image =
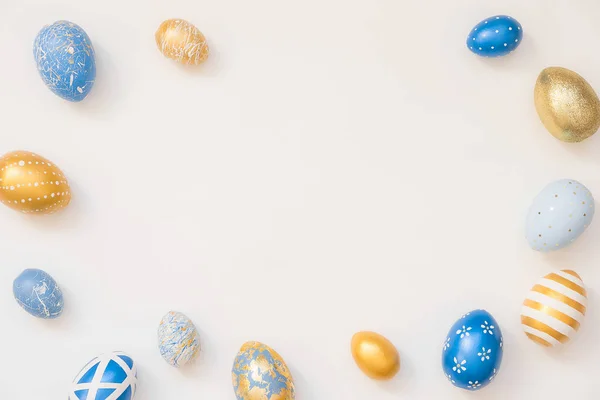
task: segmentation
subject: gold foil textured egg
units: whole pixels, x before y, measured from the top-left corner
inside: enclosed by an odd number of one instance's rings
[[[209,48],[207,44],[205,36],[193,24],[181,19],[170,19],[163,22],[159,27],[155,35],[156,42],[159,49],[165,56],[184,64],[198,65],[205,61],[209,54]]]
[[[71,198],[70,188],[66,178],[58,167],[44,158],[34,153],[25,151],[15,151],[6,154],[0,158],[0,202],[14,209],[24,213],[39,214],[49,214],[57,211],[67,206]]]
[[[351,340],[351,349],[353,357],[357,365],[365,374],[371,378],[379,380],[385,380],[393,378],[400,369],[400,357],[398,352],[394,345],[387,339],[378,333],[365,331],[356,333]]]
[[[580,142],[593,135],[600,127],[600,101],[594,90],[586,80],[578,74],[565,68],[557,67],[550,67],[543,70],[538,77],[534,91],[534,99],[537,112],[546,129],[556,138],[565,142]]]

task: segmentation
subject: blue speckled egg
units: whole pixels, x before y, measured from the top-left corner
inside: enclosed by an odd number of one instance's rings
[[[38,269],[26,269],[14,280],[13,287],[13,293],[16,300],[21,307],[30,314],[36,317],[46,319],[51,319],[59,317],[63,310],[63,295],[61,290],[56,282],[50,275],[43,271]]]
[[[44,27],[38,34],[34,43],[34,55],[39,73],[46,86],[57,95],[68,101],[77,102],[82,100],[88,95],[94,84],[96,73],[95,55],[91,40],[83,29],[74,23],[67,21],[59,21]]]
[[[160,353],[165,360],[171,365],[177,367],[183,366],[196,357],[200,350],[200,344],[198,331],[191,320],[187,316],[179,312],[171,311],[164,316],[160,322],[158,330],[158,345]]]
[[[587,188],[579,182],[571,179],[563,179],[548,184],[535,198],[529,210],[526,221],[526,236],[530,246],[535,250],[547,252],[565,247],[577,239],[591,223],[593,218],[595,209],[593,196]]]
[[[290,371],[281,356],[268,346],[259,342],[247,342],[241,348],[234,361],[232,372],[232,376],[233,386],[237,400],[295,400],[295,392],[294,383]]]
[[[514,50],[520,45],[523,35],[523,29],[519,22],[509,16],[500,15],[487,18],[476,25],[468,35],[466,43],[468,48],[474,53],[480,56],[487,57],[497,57],[506,55]]]
[[[122,352],[112,352],[95,358],[88,362],[75,378],[72,384],[69,394],[68,400],[133,400],[135,396],[137,387],[137,367],[132,357]]]
[[[462,316],[451,328],[444,343],[442,353],[442,367],[445,375],[453,385],[460,388],[473,391],[478,390],[486,386],[494,379],[500,368],[503,354],[503,340],[500,328],[495,319],[486,310],[476,310]]]

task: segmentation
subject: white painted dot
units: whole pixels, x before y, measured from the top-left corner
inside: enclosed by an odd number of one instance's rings
[[[495,47],[493,46],[491,46],[492,51]]]
[[[50,167],[52,166],[50,163],[46,164]]]
[[[507,28],[510,30],[512,30],[512,27]]]
[[[47,195],[42,196],[45,198],[43,199],[47,199]]]
[[[25,162],[21,160],[21,161],[18,162],[19,166],[24,166],[25,164]]]
[[[40,163],[38,162],[37,160],[35,163],[36,165]]]
[[[505,48],[507,45],[507,43],[504,43]]]
[[[59,185],[59,181],[56,181],[55,184],[58,185]]]
[[[489,21],[485,21],[485,24],[489,23],[487,22]]]
[[[69,54],[74,54],[74,48],[71,46],[70,46],[67,51]]]
[[[520,30],[521,30],[521,27],[519,25],[517,29]]]
[[[36,187],[40,184],[37,182],[35,182],[34,185]]]
[[[515,42],[518,42],[518,39],[515,39]]]
[[[27,200],[23,199],[22,198],[21,203],[25,203],[25,201]]]
[[[55,197],[55,193],[52,193],[51,196],[52,198]]]
[[[38,197],[37,200],[40,200],[40,197]]]
[[[29,183],[28,182],[28,186],[31,186],[33,184]]]
[[[471,45],[470,49],[472,50],[473,48]]]
[[[471,39],[474,41],[477,39],[475,38]]]
[[[10,190],[15,190],[15,187],[14,186],[10,186]]]
[[[56,175],[56,173],[54,172],[51,173],[54,175]]]
[[[32,198],[28,198],[28,201],[31,202],[32,200]]]
[[[17,184],[16,187],[18,188],[22,185],[19,184]]]
[[[42,172],[45,174],[47,174],[47,171]]]
[[[30,162],[29,160],[28,164],[32,164],[31,160]]]
[[[496,19],[500,19],[499,15],[498,17],[497,15]]]
[[[479,46],[479,50],[482,50],[481,46],[480,48]]]
[[[499,30],[495,30],[495,33],[499,33]]]

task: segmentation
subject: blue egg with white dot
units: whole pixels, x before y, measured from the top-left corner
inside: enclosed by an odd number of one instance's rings
[[[90,92],[94,84],[96,76],[96,64],[94,48],[88,35],[80,26],[68,21],[58,21],[41,29],[35,40],[33,52],[39,73],[46,86],[59,97],[72,102],[82,101]]]
[[[471,391],[479,390],[490,384],[495,378],[500,368],[503,356],[503,337],[498,323],[489,312],[480,309],[469,312],[456,321],[449,331],[444,342],[442,352],[442,368],[447,379],[456,387]]]
[[[55,280],[47,273],[39,269],[26,269],[13,281],[13,293],[16,301],[23,309],[33,316],[44,319],[53,319],[59,317],[63,310],[63,295],[61,290]]]
[[[467,47],[474,53],[483,57],[497,57],[504,56],[515,50],[521,43],[523,36],[523,30],[521,24],[511,16],[500,15],[487,18],[475,26],[468,35],[466,43]]]

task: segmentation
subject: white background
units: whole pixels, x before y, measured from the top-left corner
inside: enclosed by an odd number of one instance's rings
[[[88,360],[104,351],[128,351],[139,364],[140,390],[135,400],[234,399],[230,375],[233,358],[243,342],[256,339],[272,346],[285,358],[295,378],[298,400],[365,399],[594,399],[599,396],[599,338],[600,224],[596,221],[572,247],[546,256],[530,250],[524,237],[524,217],[533,197],[552,179],[577,178],[600,197],[600,134],[578,145],[556,141],[540,124],[533,105],[533,87],[540,69],[554,64],[575,70],[600,89],[598,1],[502,0],[300,0],[101,0],[0,0],[0,151],[33,150],[57,164],[70,179],[74,199],[66,211],[49,217],[26,217],[6,208],[0,209],[0,309],[2,313],[2,399],[65,399],[71,380]],[[547,351],[529,341],[521,330],[519,314],[523,297],[539,277],[558,268],[575,268],[589,287],[590,305],[580,336],[561,351]],[[61,19],[75,21],[88,32],[96,49],[98,77],[91,95],[81,104],[66,103],[45,88],[34,66],[31,44],[42,25]],[[454,388],[441,373],[441,343],[454,320],[474,308],[487,308],[499,322],[505,337],[504,363],[495,382],[476,394]],[[43,268],[61,284],[66,300],[65,314],[56,321],[35,320],[16,305],[11,291],[13,279],[27,267]],[[187,313],[201,331],[203,352],[197,365],[176,371],[162,360],[156,346],[156,328],[162,315],[172,309]],[[199,27],[208,38],[213,54],[201,68],[183,68],[160,55],[153,34],[164,18],[185,18]],[[391,339],[401,352],[402,368],[396,379],[382,384],[367,379],[354,364],[349,351],[350,337],[358,330],[376,330]],[[522,23],[525,35],[522,45],[508,58],[488,60],[472,55],[463,44],[471,28],[483,18],[507,13]]]

